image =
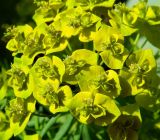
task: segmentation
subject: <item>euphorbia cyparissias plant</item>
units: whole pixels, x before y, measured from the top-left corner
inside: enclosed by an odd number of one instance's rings
[[[157,12],[160,7],[154,6],[148,6],[147,3],[142,1],[129,9],[125,4],[120,4],[114,5],[115,0],[34,0],[38,7],[33,16],[36,26],[24,25],[15,26],[9,29],[5,36],[9,40],[7,44],[6,48],[13,53],[14,61],[4,77],[0,76],[0,99],[3,100],[7,94],[7,86],[13,89],[13,97],[6,108],[6,116],[0,112],[0,138],[4,139],[8,139],[4,130],[6,130],[12,137],[12,134],[17,135],[24,131],[32,113],[36,111],[35,106],[36,102],[39,106],[43,106],[55,115],[64,112],[70,112],[80,123],[89,124],[93,123],[102,126],[107,126],[109,136],[111,140],[138,140],[138,136],[137,132],[140,127],[141,121],[140,106],[150,110],[156,110],[160,103],[158,94],[159,78],[156,73],[157,66],[153,53],[151,49],[143,49],[133,42],[134,36],[137,39],[143,36],[154,45],[158,48],[160,47],[159,35],[160,19],[160,14]],[[4,122],[7,118],[10,125],[5,127]],[[128,102],[127,97],[133,98],[133,102]],[[98,13],[102,14],[101,8],[106,12],[103,16]],[[4,80],[8,81],[5,84]]]

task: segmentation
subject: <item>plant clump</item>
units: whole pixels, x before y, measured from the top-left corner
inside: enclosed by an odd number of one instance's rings
[[[153,51],[150,49],[145,49],[138,45],[136,41],[138,37],[145,36],[148,41],[158,48],[160,47],[160,42],[157,36],[160,24],[160,15],[158,11],[160,7],[156,6],[149,6],[144,0],[129,8],[123,3],[115,4],[115,0],[35,0],[37,8],[33,17],[36,24],[34,28],[27,24],[13,27],[4,35],[9,39],[6,48],[11,51],[14,58],[11,68],[7,71],[5,77],[0,76],[0,100],[4,100],[8,96],[7,89],[13,89],[12,99],[10,99],[7,107],[5,108],[6,114],[0,113],[0,139],[6,140],[8,131],[10,138],[14,133],[14,136],[18,135],[25,130],[32,114],[37,113],[35,105],[43,107],[54,115],[62,113],[69,112],[81,123],[88,124],[95,124],[99,126],[107,127],[108,134],[111,140],[138,140],[138,134],[142,121],[141,115],[140,111],[141,107],[151,111],[155,111],[160,107],[159,84],[160,79],[157,73],[157,66]],[[104,9],[106,13],[106,17],[101,17],[98,13],[102,13]],[[4,120],[8,120],[6,124]],[[130,97],[132,101],[128,100]]]

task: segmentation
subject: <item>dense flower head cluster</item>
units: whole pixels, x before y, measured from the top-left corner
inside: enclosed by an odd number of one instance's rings
[[[151,49],[143,49],[136,47],[131,41],[130,46],[126,45],[126,40],[130,40],[135,35],[141,35],[146,37],[156,48],[160,47],[160,42],[155,35],[160,25],[160,16],[159,7],[153,6],[148,6],[146,2],[140,2],[131,8],[127,7],[123,4],[114,5],[115,0],[34,0],[38,7],[33,17],[36,24],[35,28],[28,25],[15,26],[6,33],[6,36],[10,38],[7,44],[6,48],[12,52],[14,59],[11,69],[7,71],[5,77],[0,76],[0,99],[4,98],[8,86],[13,88],[15,98],[10,100],[9,104],[6,108],[7,116],[0,112],[0,135],[8,132],[17,135],[24,130],[32,113],[35,112],[35,104],[37,102],[46,107],[54,114],[64,112],[69,112],[80,122],[86,124],[94,123],[101,126],[108,126],[108,132],[111,140],[138,140],[137,132],[140,127],[141,121],[140,107],[151,110],[157,109],[160,105],[159,90],[159,83],[160,79],[156,73],[157,66],[153,53]],[[99,7],[104,8],[107,15],[105,18],[98,15],[101,11]],[[135,101],[132,103],[128,102],[126,97],[131,97]],[[10,124],[3,124],[4,119],[8,119]],[[74,93],[73,89],[79,86],[79,91]],[[149,34],[150,30],[154,30],[155,34]],[[120,98],[124,100],[124,103],[119,102]],[[3,84],[7,78],[8,83]]]

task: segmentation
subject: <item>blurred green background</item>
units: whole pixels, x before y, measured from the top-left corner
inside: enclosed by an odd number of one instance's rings
[[[12,25],[28,24],[27,23],[33,24],[32,16],[34,13],[35,8],[36,8],[34,4],[33,5],[33,0],[1,0],[0,5],[0,56],[1,60],[0,61],[0,65],[7,67],[7,64],[11,62],[12,61],[12,57],[10,52],[9,51],[5,49],[6,43],[7,42],[2,41],[2,38],[4,34],[5,30],[6,27]]]

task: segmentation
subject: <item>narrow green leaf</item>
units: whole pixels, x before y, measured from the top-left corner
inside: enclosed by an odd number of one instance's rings
[[[91,139],[88,129],[87,125],[83,125],[82,132],[82,139],[85,140],[91,140]]]
[[[68,115],[66,119],[66,122],[61,126],[59,130],[56,134],[56,135],[53,140],[61,140],[62,138],[65,134],[69,128],[73,119],[74,118],[70,115]]]
[[[52,117],[45,126],[40,133],[40,136],[43,137],[47,132],[50,127],[55,123],[57,119],[60,115],[55,116],[57,117]]]

